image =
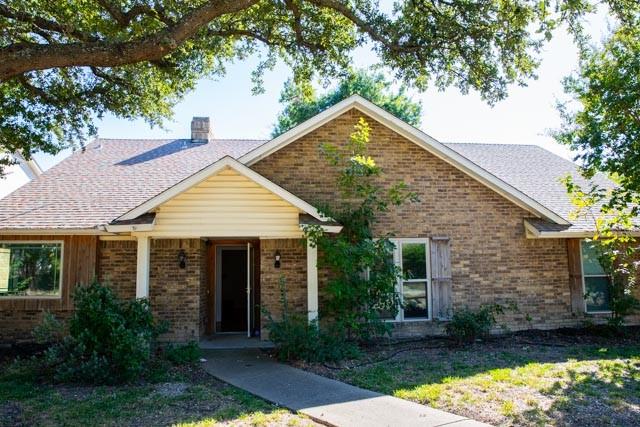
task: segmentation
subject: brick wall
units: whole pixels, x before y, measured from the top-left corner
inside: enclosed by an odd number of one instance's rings
[[[276,320],[282,313],[280,299],[280,288],[279,283],[281,275],[285,277],[289,310],[307,316],[307,292],[306,283],[307,279],[306,256],[306,247],[301,239],[274,239],[260,241],[260,301],[263,308],[269,311]],[[281,268],[275,268],[274,259],[276,250],[280,252],[281,258]],[[263,339],[267,337],[267,332],[264,327],[265,323],[264,318],[261,323],[262,330],[261,334]]]
[[[102,283],[110,286],[121,299],[133,299],[136,295],[136,274],[137,252],[137,242],[134,240],[103,240],[99,242],[100,248],[98,262],[98,280]]]
[[[150,275],[150,303],[157,320],[167,320],[170,324],[170,331],[160,338],[165,341],[186,341],[197,338],[204,333],[206,310],[206,244],[198,239],[152,239],[151,244]],[[136,282],[136,263],[137,241],[100,241],[99,279],[113,288],[119,297],[126,299],[135,298]],[[186,269],[179,268],[178,256],[181,249],[185,251],[187,258]]]
[[[379,234],[392,233],[399,237],[417,237],[446,236],[451,239],[452,255],[454,309],[466,306],[475,307],[482,303],[516,301],[521,311],[501,319],[510,329],[539,328],[551,328],[576,323],[570,312],[570,301],[566,243],[559,239],[530,240],[525,238],[522,219],[533,216],[452,166],[434,156],[370,118],[365,117],[372,127],[370,153],[384,171],[383,179],[385,184],[403,181],[419,194],[420,202],[391,210],[380,217],[374,229]],[[352,110],[251,166],[259,173],[309,202],[332,202],[336,196],[334,182],[337,171],[327,166],[319,151],[319,144],[327,142],[335,144],[346,142],[362,112]],[[398,333],[432,332],[439,329],[438,325],[420,322],[397,326]]]
[[[202,258],[206,256],[206,247],[204,242],[198,239],[160,239],[151,241],[150,286],[150,304],[155,315],[159,319],[170,321],[170,330],[160,338],[164,341],[181,341],[197,340],[200,335],[200,293],[202,276],[204,275]],[[178,257],[180,250],[184,250],[186,257],[186,266],[183,270],[179,266]]]

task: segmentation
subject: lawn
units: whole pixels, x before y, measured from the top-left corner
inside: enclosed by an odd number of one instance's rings
[[[434,339],[372,348],[359,360],[346,362],[339,366],[317,365],[305,365],[307,369],[366,388],[410,400],[496,425],[511,426],[563,425],[580,426],[640,426],[640,334],[635,330],[625,338],[607,338],[571,333],[541,333],[518,334],[493,339],[459,348],[444,340]]]
[[[142,383],[123,386],[93,386],[45,384],[33,381],[28,368],[3,364],[0,376],[0,426],[149,426],[171,425],[200,427],[213,425],[264,426],[308,426],[317,424],[306,418],[270,404],[245,392],[216,380],[207,374],[198,366],[179,368],[158,369],[152,380]]]

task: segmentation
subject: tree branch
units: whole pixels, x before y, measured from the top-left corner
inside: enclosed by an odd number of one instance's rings
[[[27,13],[12,10],[4,4],[0,3],[0,15],[10,19],[31,25],[34,31],[45,38],[40,30],[49,31],[63,35],[69,35],[81,41],[92,42],[98,41],[98,38],[92,35],[76,31],[74,28],[62,25],[54,21],[51,21],[37,16],[33,16]]]
[[[136,40],[124,42],[93,42],[38,45],[13,45],[0,49],[0,82],[25,73],[29,71],[76,66],[110,67],[126,65],[146,61],[159,60],[173,51],[184,42],[193,36],[213,19],[243,10],[255,4],[260,0],[211,0],[187,14],[174,25],[156,33]]]

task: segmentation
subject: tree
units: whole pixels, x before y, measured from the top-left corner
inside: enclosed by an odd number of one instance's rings
[[[565,92],[571,96],[573,103],[559,105],[563,120],[563,128],[555,134],[558,141],[567,145],[577,153],[587,177],[592,177],[597,171],[613,175],[620,185],[612,194],[609,201],[610,205],[627,206],[637,211],[635,205],[639,200],[640,186],[640,6],[636,5],[635,14],[628,10],[626,16],[601,48],[588,46],[582,50],[579,71],[564,81]]]
[[[572,218],[586,218],[593,223],[595,230],[592,237],[588,242],[598,255],[598,260],[603,269],[610,278],[607,285],[610,311],[609,325],[617,329],[623,325],[626,317],[640,311],[640,301],[637,296],[638,276],[640,272],[640,262],[639,258],[640,250],[638,239],[629,233],[637,226],[635,222],[636,214],[625,206],[611,202],[612,193],[618,191],[614,188],[606,189],[592,183],[586,188],[576,183],[570,175],[563,179],[575,208],[572,214]]]
[[[171,115],[172,106],[202,78],[223,75],[226,63],[258,53],[263,58],[253,75],[258,91],[262,74],[280,60],[291,67],[296,82],[308,80],[314,75],[334,77],[347,69],[354,49],[367,43],[377,54],[382,64],[392,69],[397,77],[422,89],[430,82],[441,88],[454,85],[465,91],[475,88],[489,103],[505,98],[508,84],[524,83],[533,76],[537,64],[536,53],[558,23],[568,19],[577,28],[579,17],[590,10],[590,1],[558,0],[411,0],[396,4],[392,14],[381,13],[376,0],[199,0],[178,2],[169,0],[57,0],[5,0],[0,3],[0,151],[19,152],[27,159],[37,150],[54,153],[66,146],[80,144],[95,131],[92,121],[108,112],[122,118],[142,118],[155,126]],[[607,0],[616,4],[631,3],[632,0]],[[10,161],[4,157],[0,166]]]
[[[292,80],[287,81],[280,97],[280,101],[284,106],[283,111],[279,114],[272,133],[273,138],[283,133],[324,110],[354,94],[358,94],[369,100],[410,124],[415,126],[419,126],[422,110],[422,105],[407,96],[403,87],[395,93],[389,90],[390,83],[381,72],[361,70],[350,70],[344,78],[340,79],[336,87],[327,92],[319,95],[308,81],[297,84]]]
[[[626,316],[637,311],[640,307],[636,294],[640,255],[638,240],[629,234],[639,227],[638,218],[640,203],[640,3],[629,2],[614,9],[618,19],[617,26],[601,46],[581,45],[579,71],[564,80],[565,92],[572,97],[572,102],[558,105],[564,124],[556,134],[556,139],[578,153],[577,158],[581,162],[583,175],[589,179],[598,173],[605,173],[617,184],[611,188],[604,188],[592,183],[586,189],[575,183],[571,177],[566,177],[564,182],[576,208],[574,217],[587,217],[596,226],[592,240],[601,264],[612,279],[609,284],[611,312],[610,324],[616,327],[622,325]]]
[[[344,227],[337,236],[324,233],[321,226],[305,226],[305,237],[319,250],[318,266],[328,269],[329,277],[326,289],[326,305],[324,317],[331,320],[334,332],[343,338],[362,340],[366,341],[390,332],[391,324],[384,321],[384,317],[395,318],[400,303],[395,286],[402,274],[393,262],[393,244],[389,235],[377,236],[373,235],[373,227],[381,213],[404,204],[418,201],[417,194],[402,181],[390,184],[383,179],[385,173],[368,153],[370,138],[370,127],[362,116],[354,126],[354,130],[344,147],[323,142],[321,150],[330,167],[338,169],[336,184],[339,193],[333,202],[317,206],[322,214],[339,222]]]

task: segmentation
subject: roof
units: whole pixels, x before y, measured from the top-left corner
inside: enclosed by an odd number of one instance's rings
[[[504,144],[461,143],[444,143],[449,147],[478,165],[490,173],[507,182],[525,194],[541,203],[571,222],[570,226],[558,227],[558,224],[548,221],[534,221],[545,231],[554,231],[575,232],[593,230],[593,220],[585,218],[570,219],[572,213],[575,209],[567,193],[566,187],[560,180],[568,174],[572,176],[575,183],[586,189],[590,183],[579,173],[579,166],[536,145]],[[598,174],[590,181],[604,188],[611,188],[615,184],[602,174]],[[542,226],[543,222],[548,225]]]
[[[300,198],[274,183],[230,156],[225,156],[177,183],[120,216],[118,219],[121,222],[132,221],[136,221],[148,214],[152,210],[183,192],[212,176],[215,175],[226,168],[230,168],[265,188],[297,208],[301,211],[310,215],[319,221],[323,222],[327,220],[318,212],[316,208]]]
[[[188,140],[164,139],[97,139],[86,146],[85,150],[76,152],[32,181],[0,200],[0,229],[84,229],[110,223],[125,213],[215,162],[226,156],[239,157],[265,142],[264,140],[239,140],[223,139],[213,140],[207,144],[193,144]]]
[[[216,163],[227,157],[235,161],[226,161],[243,170],[249,166],[352,108],[356,108],[438,157],[456,167],[551,225],[563,225],[564,231],[593,229],[586,220],[570,221],[571,203],[564,187],[558,179],[570,172],[578,184],[585,184],[585,180],[578,173],[578,166],[537,146],[525,145],[472,144],[442,143],[357,95],[348,98],[272,140],[238,139],[215,139],[206,144],[195,144],[187,139],[98,139],[0,201],[0,229],[6,233],[12,230],[65,230],[94,229],[107,224],[123,226],[122,220],[133,220],[154,207],[165,198],[212,171]],[[604,186],[614,185],[603,176],[597,176],[594,181]],[[299,200],[301,206],[307,202]]]

